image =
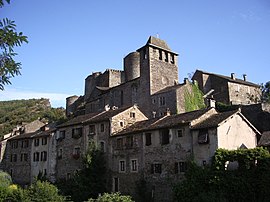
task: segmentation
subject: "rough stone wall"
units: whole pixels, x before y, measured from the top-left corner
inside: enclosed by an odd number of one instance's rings
[[[255,104],[260,102],[261,95],[261,91],[259,88],[251,86],[240,84],[236,83],[228,82],[229,96],[229,102],[233,104],[239,104],[244,105],[251,104]]]
[[[217,102],[221,102],[226,104],[230,104],[228,92],[228,81],[219,77],[212,75],[210,76],[211,82],[211,89],[214,89],[213,96],[213,97]]]
[[[117,114],[116,116],[112,117],[111,122],[111,135],[113,135],[117,133],[130,126],[136,122],[144,120],[148,119],[147,118],[138,108],[137,106],[134,106],[130,108],[121,113]],[[133,116],[134,114],[134,118]]]
[[[167,109],[169,110],[171,114],[175,114],[177,113],[176,98],[176,91],[174,90],[166,92],[157,94],[151,96],[151,100],[152,100],[151,104],[152,114],[150,110],[149,111],[147,115],[149,116],[147,117],[153,117],[153,113],[155,113],[155,117],[160,117],[166,115]],[[164,104],[162,104],[162,99],[166,99],[165,100]]]
[[[49,137],[45,136],[46,137],[37,137],[33,139],[31,146],[32,150],[31,148],[31,182],[33,182],[40,172],[42,175],[44,175],[48,176],[49,166],[49,159],[48,157],[50,153],[49,152]],[[47,152],[47,154],[46,161],[42,160],[41,157],[41,152]],[[39,161],[34,161],[34,153],[37,152],[39,153]],[[47,144],[43,145],[42,142],[42,138],[46,138],[47,140]],[[39,140],[39,143],[36,147],[34,144],[35,140]]]
[[[185,96],[186,92],[192,92],[192,86],[188,81],[186,84],[177,89],[176,90],[176,112],[177,114],[181,113],[185,113],[186,112],[185,105]]]
[[[82,157],[80,157],[84,154],[82,153],[84,146],[84,135],[83,135],[79,138],[78,139],[72,138],[72,130],[73,128],[77,128],[84,127],[81,125],[77,125],[73,126],[63,128],[60,128],[57,132],[56,136],[57,144],[57,153],[58,151],[57,158],[56,175],[57,179],[67,178],[67,174],[72,176],[77,169],[81,169],[82,167]],[[74,155],[75,149],[76,147],[80,148],[80,153],[81,153],[78,159],[74,158],[73,153]],[[58,139],[60,132],[61,131],[65,131],[65,138],[63,139]],[[60,148],[62,151],[62,158],[59,157],[60,153]]]
[[[110,72],[109,73],[109,87],[112,87],[117,86],[124,82],[122,79],[122,72],[123,71],[110,69],[106,71]]]
[[[54,183],[56,180],[56,166],[57,156],[57,152],[56,143],[57,145],[56,136],[56,132],[51,132],[49,137],[48,138],[48,168],[48,172],[47,176],[49,180],[50,181]]]
[[[8,140],[5,154],[6,156],[4,160],[5,162],[5,171],[9,173],[12,176],[13,182],[22,185],[30,184],[31,180],[31,174],[30,176],[31,168],[31,139],[28,139],[30,145],[26,148],[22,148],[22,141],[26,139],[21,139],[19,140]],[[18,142],[18,146],[17,148],[13,148],[11,147],[12,141],[16,141]],[[23,158],[21,161],[21,154],[27,154],[28,157],[26,162]],[[16,154],[17,158],[16,162],[14,162],[14,157],[11,163],[11,155],[15,156],[13,155]]]
[[[149,131],[146,133],[151,133],[151,145],[146,146],[145,133],[122,136],[116,136],[111,138],[112,149],[111,168],[113,178],[119,178],[119,192],[124,193],[131,194],[134,198],[138,197],[135,190],[137,182],[143,178],[147,181],[147,190],[145,190],[153,193],[154,201],[172,201],[173,194],[172,191],[173,184],[184,178],[184,173],[175,173],[175,163],[180,162],[185,162],[190,159],[191,151],[191,137],[189,134],[189,130],[188,126],[180,126],[177,128],[173,128],[169,129],[169,144],[163,145],[161,143],[161,134],[160,130]],[[130,170],[131,159],[138,159],[138,172],[133,173]],[[162,173],[152,173],[151,168],[153,163],[157,163],[161,164]],[[126,172],[119,172],[119,161],[121,160],[126,162]],[[127,138],[129,138],[133,135],[134,143],[132,148],[126,146]],[[117,148],[117,139],[122,138],[124,147],[121,149]],[[183,137],[178,137],[177,130],[183,130]]]
[[[211,158],[214,154],[216,150],[217,148],[218,150],[218,137],[220,134],[218,133],[217,135],[217,131],[216,128],[212,128],[214,129],[208,129],[209,141],[209,143],[201,144],[198,143],[198,138],[199,130],[193,131],[192,130],[193,148],[193,153],[194,159],[197,164],[198,165],[203,166],[204,164],[208,164],[211,162]]]
[[[165,51],[162,50],[162,59],[159,59],[158,52],[161,50],[154,48],[150,47],[149,50],[149,58],[150,62],[149,63],[149,67],[142,67],[145,68],[149,68],[150,74],[150,78],[148,78],[150,82],[150,93],[151,95],[160,90],[163,89],[168,86],[173,86],[178,80],[178,72],[177,61],[175,61],[175,64],[172,64],[168,58],[168,61],[165,60]],[[175,55],[175,59],[177,58]]]

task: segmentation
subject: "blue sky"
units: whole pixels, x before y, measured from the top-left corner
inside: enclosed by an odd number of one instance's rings
[[[94,1],[84,0],[77,1],[65,0],[46,0],[41,1],[31,0],[11,0],[11,4],[0,9],[0,18],[7,17],[16,21],[18,31],[22,31],[28,37],[29,43],[15,49],[18,54],[16,59],[22,63],[22,75],[12,79],[12,85],[6,86],[5,91],[0,92],[0,100],[23,99],[45,97],[50,98],[53,107],[65,106],[65,100],[67,96],[84,94],[84,80],[91,73],[97,71],[103,71],[108,68],[123,69],[123,57],[144,45],[150,35],[159,37],[167,42],[171,49],[179,54],[179,82],[197,69],[229,76],[233,71],[240,79],[243,74],[247,74],[247,80],[256,83],[264,83],[270,80],[270,0],[158,0],[98,0]]]

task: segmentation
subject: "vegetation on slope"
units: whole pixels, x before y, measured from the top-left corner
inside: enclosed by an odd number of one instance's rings
[[[52,108],[48,99],[40,99],[21,100],[5,101],[0,101],[0,137],[10,132],[16,125],[20,125],[24,122],[30,122],[35,120],[39,118],[45,122],[49,122],[62,121],[65,119],[65,112],[64,108]]]

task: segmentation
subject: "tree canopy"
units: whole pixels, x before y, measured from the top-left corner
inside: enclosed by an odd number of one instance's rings
[[[17,32],[16,27],[15,21],[11,20],[7,18],[3,18],[5,19],[0,20],[0,90],[4,90],[4,86],[11,83],[10,79],[20,74],[21,64],[20,62],[15,62],[14,58],[17,54],[14,50],[14,48],[20,46],[24,43],[28,43],[27,36],[23,35],[23,33],[21,32]],[[0,8],[2,8],[4,4],[3,0],[0,0]],[[6,0],[7,3],[10,3],[10,0]]]
[[[262,100],[265,102],[270,103],[270,81],[266,82],[262,87]]]

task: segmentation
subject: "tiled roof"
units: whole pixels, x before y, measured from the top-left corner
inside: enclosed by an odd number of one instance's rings
[[[83,123],[83,121],[85,121],[89,119],[98,114],[99,113],[91,113],[89,114],[88,114],[77,116],[71,119],[64,123],[57,126],[57,128],[67,127],[68,126],[73,125],[77,125]]]
[[[245,81],[241,79],[236,78],[234,79],[230,78],[232,77],[216,74],[207,72],[200,70],[196,70],[195,74],[194,75],[198,72],[202,72],[200,73],[211,75],[222,78],[230,82],[237,83],[245,85],[253,86],[256,87],[261,87],[257,84],[255,84],[251,82]]]
[[[235,111],[220,112],[216,114],[214,114],[208,118],[203,121],[202,121],[197,124],[193,126],[192,125],[192,129],[196,129],[209,128],[216,127],[222,122],[234,114],[238,112],[238,110],[233,110]]]
[[[57,126],[57,128],[60,128],[75,125],[82,124],[88,122],[86,123],[91,123],[108,120],[110,118],[122,112],[131,107],[132,106],[127,106],[117,109],[110,109],[109,111],[105,111],[97,113],[92,113],[79,116],[75,117],[72,119],[62,124]]]
[[[37,132],[33,132],[31,133],[26,133],[18,135],[15,136],[10,138],[10,140],[16,140],[21,139],[32,138],[36,133]]]
[[[153,94],[154,95],[155,95],[159,94],[164,93],[175,90],[184,86],[186,84],[176,84],[178,85],[169,86]]]
[[[150,36],[147,42],[147,45],[153,45],[161,48],[164,49],[171,51],[171,50],[165,41],[155,37],[151,36]]]
[[[198,110],[190,112],[179,114],[162,117],[158,119],[158,118],[142,121],[134,123],[133,125],[125,129],[116,135],[122,135],[130,133],[137,133],[143,131],[153,130],[162,128],[173,127],[180,125],[185,125],[198,118],[207,112],[210,109],[204,109],[202,110]]]
[[[259,141],[258,146],[269,146],[270,144],[270,131],[267,131],[263,133]]]

